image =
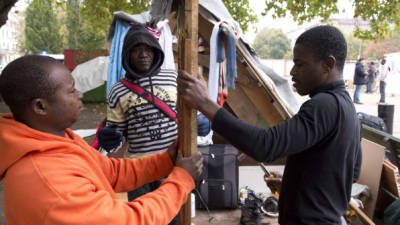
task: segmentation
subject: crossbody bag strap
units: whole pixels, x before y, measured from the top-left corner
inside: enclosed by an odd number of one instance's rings
[[[175,121],[177,124],[178,122],[177,117],[175,112],[164,102],[161,100],[156,96],[145,90],[141,87],[124,79],[121,79],[120,82],[134,92],[139,95],[139,96],[144,98],[150,102],[163,112],[165,114]],[[154,98],[154,103],[153,100],[152,95]]]

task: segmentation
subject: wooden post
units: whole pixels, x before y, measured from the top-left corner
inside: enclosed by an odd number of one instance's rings
[[[187,72],[197,77],[198,72],[198,0],[185,0],[185,7],[181,6],[178,16],[179,42],[178,43],[178,68]],[[178,98],[178,136],[179,141],[178,146],[180,150],[182,150],[184,157],[190,156],[197,151],[197,115],[196,111],[188,107]],[[191,199],[189,194],[186,204],[182,208],[179,215],[179,225],[191,225]]]

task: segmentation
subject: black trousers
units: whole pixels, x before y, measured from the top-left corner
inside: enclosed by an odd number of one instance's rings
[[[153,191],[157,189],[161,184],[162,180],[158,180],[153,182],[145,184],[142,186],[136,189],[129,192],[128,193],[128,201],[132,201],[137,198],[145,194]],[[175,216],[169,224],[170,225],[179,225],[179,221],[178,216]]]

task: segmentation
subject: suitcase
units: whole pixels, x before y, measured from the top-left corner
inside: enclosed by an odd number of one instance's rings
[[[211,209],[233,209],[238,207],[239,198],[238,191],[238,150],[231,145],[221,144],[213,144],[215,145],[203,146],[199,146],[198,150],[202,155],[204,159],[204,163],[203,172],[196,182],[196,187],[198,191],[196,197],[196,208],[201,209],[205,208],[204,203]],[[199,194],[201,195],[201,199],[199,199]]]
[[[387,127],[383,119],[382,118],[367,114],[362,112],[358,112],[357,115],[361,123],[378,130],[385,132],[387,132]]]

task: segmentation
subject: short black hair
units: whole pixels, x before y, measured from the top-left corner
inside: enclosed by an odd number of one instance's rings
[[[47,67],[52,63],[59,63],[57,60],[51,57],[38,55],[26,55],[28,56],[23,56],[11,62],[5,67],[0,76],[0,94],[5,102],[9,107],[12,113],[15,114],[21,113],[21,110],[35,98],[50,98],[54,95],[56,87],[51,82],[49,79],[49,73]]]
[[[301,44],[306,46],[310,48],[314,53],[317,60],[321,60],[324,59],[330,55],[334,56],[336,60],[336,64],[339,69],[342,73],[347,54],[347,46],[346,41],[342,33],[336,28],[332,26],[326,25],[320,25],[322,26],[317,26],[310,29],[301,34],[297,39],[295,44]]]

